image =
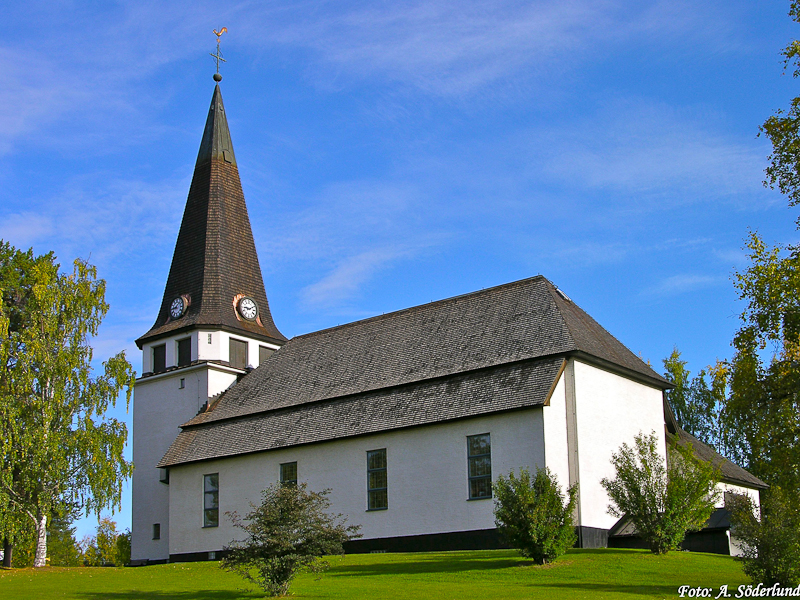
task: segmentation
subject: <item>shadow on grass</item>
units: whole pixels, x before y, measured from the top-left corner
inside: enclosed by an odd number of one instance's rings
[[[479,570],[497,570],[518,567],[531,567],[536,563],[518,554],[507,555],[501,558],[488,555],[484,557],[449,555],[442,553],[426,556],[420,552],[419,558],[395,562],[382,562],[377,564],[337,566],[333,563],[329,572],[330,576],[419,574],[438,573],[450,573]],[[570,556],[574,558],[596,555],[598,556],[644,554],[641,550],[622,549],[581,549],[570,551],[557,562],[550,564],[552,568],[571,563]]]
[[[549,588],[553,590],[553,596],[557,597],[560,592],[562,594],[568,590],[573,591],[582,591],[592,595],[601,593],[618,595],[631,594],[640,596],[645,595],[660,598],[678,597],[678,592],[675,586],[652,584],[635,584],[629,585],[605,583],[562,583],[556,584],[532,583],[530,584],[519,584],[528,587],[533,587],[543,590]]]
[[[436,573],[447,573],[477,570],[489,570],[502,569],[530,564],[526,561],[512,559],[491,561],[481,560],[471,560],[456,561],[444,560],[432,560],[408,562],[388,563],[369,565],[360,565],[332,566],[327,576],[380,575],[419,574]]]
[[[264,592],[219,590],[202,590],[165,592],[132,590],[130,591],[104,592],[88,592],[81,595],[88,600],[208,600],[228,600],[251,599],[264,599]]]
[[[604,548],[586,549],[582,548],[580,549],[571,549],[567,551],[567,555],[571,554],[584,556],[587,555],[601,555],[605,556],[612,555],[618,555],[653,554],[648,551],[640,549],[616,548]]]

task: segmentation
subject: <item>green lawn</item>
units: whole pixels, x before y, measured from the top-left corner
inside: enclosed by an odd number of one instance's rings
[[[734,595],[737,586],[748,582],[737,563],[729,557],[698,553],[676,552],[663,556],[655,556],[645,551],[604,549],[600,550],[572,550],[550,566],[535,566],[512,551],[484,551],[466,552],[350,555],[331,559],[331,569],[320,578],[303,574],[293,584],[291,590],[295,598],[334,599],[405,599],[430,598],[437,600],[532,598],[596,599],[601,598],[678,598],[677,589],[682,584],[714,588],[714,597],[720,585],[727,584]],[[133,568],[60,568],[0,570],[0,596],[3,600],[60,598],[98,600],[222,600],[261,598],[261,593],[245,590],[244,582],[236,576],[221,570],[214,561]]]

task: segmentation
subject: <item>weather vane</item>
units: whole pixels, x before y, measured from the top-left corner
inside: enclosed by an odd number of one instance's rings
[[[215,59],[216,65],[216,72],[213,77],[216,82],[220,82],[223,79],[219,71],[220,62],[227,62],[222,56],[220,49],[220,39],[223,33],[227,32],[227,28],[223,27],[220,31],[214,30],[213,29],[213,33],[217,36],[217,40],[216,53],[211,53],[211,56]]]

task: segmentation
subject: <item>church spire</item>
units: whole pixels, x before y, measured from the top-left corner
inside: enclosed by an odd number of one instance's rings
[[[152,328],[136,342],[139,347],[146,341],[187,330],[213,327],[279,344],[286,340],[274,324],[268,304],[230,135],[220,88],[216,85],[214,91],[159,314]]]

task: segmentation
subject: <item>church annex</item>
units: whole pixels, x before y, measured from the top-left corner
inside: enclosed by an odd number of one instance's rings
[[[363,539],[351,542],[352,551],[462,549],[498,546],[490,487],[497,475],[521,468],[549,467],[563,487],[580,484],[577,520],[580,547],[605,547],[617,520],[607,514],[608,498],[599,481],[613,474],[610,455],[640,432],[657,432],[666,459],[666,436],[680,435],[662,395],[670,385],[545,278],[540,276],[287,339],[272,322],[220,91],[216,85],[159,314],[152,328],[136,341],[143,354],[143,372],[135,386],[132,563],[213,559],[236,535],[226,511],[244,513],[265,487],[278,482],[305,481],[312,490],[331,489],[332,510],[362,526]],[[724,487],[757,495],[764,484],[733,464],[724,471]]]

